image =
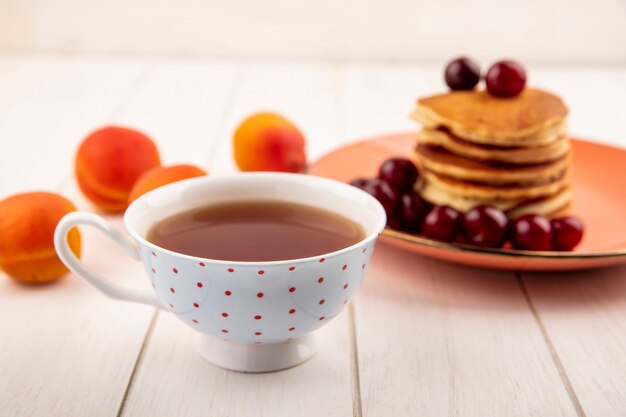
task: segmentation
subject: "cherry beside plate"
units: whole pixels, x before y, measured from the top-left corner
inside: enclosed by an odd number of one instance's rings
[[[450,262],[493,269],[528,271],[567,270],[588,269],[626,263],[626,162],[625,150],[572,138],[574,160],[573,201],[568,211],[582,218],[586,228],[585,235],[580,245],[573,252],[539,251],[526,251],[502,249],[484,249],[468,245],[444,243],[388,228],[382,234],[380,241],[427,256]],[[318,160],[309,170],[309,174],[349,182],[358,177],[375,178],[381,163],[388,158],[398,156],[414,159],[413,152],[416,141],[416,133],[405,133],[374,138],[337,149]]]

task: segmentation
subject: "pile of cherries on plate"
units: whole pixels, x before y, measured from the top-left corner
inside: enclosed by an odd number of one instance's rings
[[[536,214],[526,214],[510,221],[502,210],[488,205],[479,205],[463,214],[448,205],[434,205],[425,200],[413,189],[420,172],[412,161],[402,158],[393,158],[386,161],[380,166],[378,178],[372,179],[357,178],[350,184],[367,192],[376,198],[384,207],[388,219],[387,224],[390,228],[418,234],[437,241],[463,243],[483,247],[497,248],[510,247],[521,250],[562,251],[572,250],[581,240],[583,235],[583,223],[576,217],[570,216],[552,219]]]

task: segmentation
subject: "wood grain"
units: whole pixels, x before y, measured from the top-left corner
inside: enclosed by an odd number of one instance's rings
[[[622,119],[620,108],[626,94],[626,68],[622,66],[609,67],[596,66],[555,67],[543,65],[531,68],[530,82],[539,87],[556,93],[562,96],[570,111],[568,122],[569,131],[572,136],[626,148],[626,129]]]
[[[439,66],[422,66],[418,68],[414,66],[385,66],[350,65],[342,67],[342,75],[344,86],[342,93],[342,105],[341,112],[344,122],[344,136],[348,142],[384,134],[418,130],[418,125],[408,117],[414,108],[417,98],[443,89],[441,71]]]
[[[232,101],[225,104],[229,106],[225,121],[225,127],[210,154],[210,168],[216,172],[231,172],[237,169],[233,159],[232,141],[234,132],[240,123],[250,114],[262,111],[271,111],[283,115],[298,126],[307,139],[307,152],[309,161],[313,161],[324,153],[342,143],[339,134],[339,119],[341,115],[338,109],[338,91],[340,83],[337,71],[330,66],[268,63],[260,63],[249,68],[245,73]]]
[[[146,132],[157,142],[164,165],[179,163],[192,163],[208,169],[209,151],[216,144],[223,133],[225,109],[239,83],[244,68],[238,64],[220,63],[186,62],[171,63],[165,62],[157,62],[149,66],[141,79],[126,97],[124,103],[116,111],[112,118],[115,123],[130,126]]]
[[[149,324],[152,309],[113,301],[103,296],[79,278],[70,274],[60,282],[40,287],[31,287],[19,285],[3,276],[0,282],[0,330],[3,335],[0,352],[0,416],[114,416],[117,412]],[[102,123],[118,104],[121,94],[131,86],[141,69],[137,64],[112,65],[106,61],[63,61],[62,65],[44,64],[42,72],[33,68],[43,64],[37,60],[27,60],[23,69],[29,74],[23,78],[14,75],[13,80],[22,79],[22,89],[14,84],[3,91],[15,96],[5,99],[21,104],[0,116],[0,136],[2,140],[0,189],[2,197],[14,191],[36,188],[60,191],[84,209],[89,208],[80,197],[72,182],[62,180],[69,177],[74,145],[88,129]],[[142,271],[139,265],[123,255],[118,248],[101,235],[90,230],[83,230],[84,258],[97,271],[125,282]]]
[[[74,149],[86,134],[106,123],[116,107],[141,73],[143,66],[138,60],[116,63],[106,59],[64,59],[61,65],[54,65],[50,72],[25,69],[38,66],[37,60],[29,62],[23,71],[31,72],[31,76],[21,78],[25,96],[14,85],[12,92],[18,105],[10,109],[0,121],[0,133],[5,151],[0,154],[0,189],[4,195],[26,189],[47,189],[58,186],[62,178],[68,176],[73,168]],[[31,84],[40,87],[32,89]]]
[[[585,416],[621,417],[626,415],[626,323],[624,316],[626,309],[626,266],[595,271],[584,271],[567,274],[563,273],[547,274],[523,274],[523,280],[533,305],[545,331],[547,340],[558,354],[564,375],[579,398],[581,408]]]
[[[424,416],[446,415],[457,416],[576,416],[576,412],[554,364],[539,329],[513,274],[480,270],[446,264],[395,250],[384,245],[378,245],[361,292],[356,301],[356,322],[363,415]]]
[[[342,314],[319,331],[320,350],[312,359],[300,366],[281,372],[265,374],[244,374],[222,370],[204,361],[195,350],[198,335],[171,315],[160,313],[154,332],[149,341],[124,408],[123,416],[208,416],[265,416],[270,417],[302,415],[341,416],[352,416],[352,405],[349,367],[350,359],[349,338],[346,332],[348,315]]]
[[[4,123],[10,118],[9,114],[16,111],[27,104],[35,98],[34,92],[41,88],[48,82],[54,79],[55,75],[58,75],[61,68],[66,66],[65,62],[60,60],[48,57],[40,57],[34,56],[27,59],[23,57],[13,56],[0,56],[0,92],[0,114]]]

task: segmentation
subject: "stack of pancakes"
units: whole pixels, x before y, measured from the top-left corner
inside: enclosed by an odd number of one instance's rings
[[[418,185],[420,194],[426,199],[436,204],[448,205],[464,212],[482,203],[498,207],[512,217],[527,213],[550,215],[567,206],[571,198],[572,158],[566,123],[568,110],[560,98],[541,90],[526,88],[518,97],[506,99],[494,98],[484,91],[455,91],[418,100],[418,106],[411,116],[424,127],[418,134],[417,159],[422,169],[423,182]]]

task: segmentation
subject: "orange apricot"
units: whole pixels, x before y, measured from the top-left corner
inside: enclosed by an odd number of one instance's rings
[[[243,121],[235,131],[233,145],[235,162],[242,171],[265,171],[302,172],[306,165],[305,140],[304,136],[296,126],[282,116],[272,113],[258,113],[250,116]]]
[[[84,195],[99,208],[108,212],[121,212],[127,207],[130,191],[139,177],[150,169],[161,165],[160,158],[156,145],[149,137],[138,131],[118,126],[108,126],[93,132],[84,139],[77,152],[75,160],[75,173],[78,184]]]
[[[155,167],[145,172],[137,181],[130,192],[129,199],[129,203],[146,193],[161,186],[182,180],[207,175],[207,172],[200,168],[193,165],[183,164],[179,165],[174,165],[166,167]]]
[[[14,195],[0,201],[0,268],[17,281],[25,283],[42,283],[54,281],[69,271],[57,256],[54,246],[53,239],[55,228],[60,219],[66,214],[76,210],[75,206],[68,200],[57,194],[45,192],[33,192]],[[68,244],[76,256],[80,256],[81,248],[81,241],[78,229],[74,228],[68,233]]]

